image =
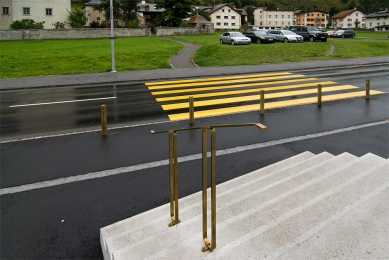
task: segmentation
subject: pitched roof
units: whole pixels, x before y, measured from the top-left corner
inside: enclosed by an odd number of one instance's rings
[[[213,7],[210,11],[209,9],[209,13],[211,13],[211,14],[225,6],[229,6],[232,9],[236,11],[236,9],[234,3],[222,3],[224,4],[220,4],[213,6]]]
[[[351,9],[353,10],[346,10],[339,13],[331,17],[333,18],[330,19],[334,19],[343,18],[352,13],[355,11],[360,11],[356,9]]]
[[[212,23],[207,20],[202,16],[198,14],[197,14],[195,15],[188,20],[187,23],[200,24],[210,24]]]
[[[387,9],[383,11],[378,11],[367,15],[364,17],[369,18],[383,17],[387,17],[389,16],[389,12]]]

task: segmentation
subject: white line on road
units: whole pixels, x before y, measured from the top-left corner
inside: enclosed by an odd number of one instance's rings
[[[19,107],[35,106],[46,105],[56,104],[69,103],[79,102],[92,101],[101,100],[114,99],[117,97],[107,97],[103,98],[87,99],[80,100],[76,100],[62,101],[55,102],[39,103],[27,104],[21,105],[17,105],[9,106],[10,108]]]
[[[62,178],[18,186],[0,189],[0,195],[12,194],[32,190],[44,188],[76,182],[111,176],[119,174],[132,172],[147,169],[168,165],[170,161],[164,160],[157,161],[119,168],[80,175]],[[219,150],[216,151],[217,156],[225,155],[273,146],[288,143],[310,139],[351,131],[374,126],[384,124],[389,124],[388,120],[355,126],[312,134],[288,138],[260,143]],[[179,157],[177,162],[184,162],[202,159],[202,153],[187,156]],[[207,156],[211,156],[209,152]]]

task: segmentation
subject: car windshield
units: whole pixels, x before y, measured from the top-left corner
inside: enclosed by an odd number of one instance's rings
[[[232,32],[230,33],[231,37],[244,37],[244,35],[242,33],[238,32]]]
[[[346,30],[339,30],[335,33],[342,33]]]
[[[295,33],[291,31],[285,30],[286,31],[281,31],[286,35],[297,35]]]
[[[318,28],[314,26],[307,26],[309,30],[314,31],[318,31]]]
[[[266,32],[262,31],[255,31],[254,34],[258,36],[264,35],[268,34]]]

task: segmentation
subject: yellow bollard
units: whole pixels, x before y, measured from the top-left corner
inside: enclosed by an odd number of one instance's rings
[[[107,109],[106,105],[101,105],[101,120],[102,132],[102,136],[107,136]]]
[[[322,85],[320,84],[318,84],[318,107],[321,107],[322,105]]]
[[[370,98],[370,79],[366,79],[366,100],[369,100]]]
[[[260,90],[260,114],[263,115],[264,115],[264,90]]]
[[[194,123],[194,100],[193,96],[190,96],[189,99],[189,120],[190,125],[193,125]]]

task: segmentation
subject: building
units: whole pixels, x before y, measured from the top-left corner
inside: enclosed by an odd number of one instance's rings
[[[346,10],[339,13],[331,17],[332,22],[332,26],[336,28],[346,28],[344,27],[353,28],[366,28],[365,20],[364,16],[365,17],[364,13],[356,9],[351,9],[353,10]]]
[[[389,12],[387,8],[386,10],[382,11],[378,11],[371,14],[367,15],[364,17],[365,19],[366,28],[369,29],[373,29],[376,31],[389,31]]]
[[[88,14],[87,18],[88,18],[87,22],[86,22],[85,26],[91,26],[89,25],[93,22],[98,22],[99,24],[107,22],[106,20],[105,11],[94,10],[94,6],[99,4],[102,2],[99,0],[91,0],[91,1],[84,4],[83,10],[87,12]]]
[[[294,11],[280,10],[267,10],[266,7],[259,7],[254,9],[254,26],[260,28],[269,29],[284,28],[290,25],[294,25]]]
[[[142,2],[137,4],[138,8],[137,15],[138,22],[141,27],[148,26],[153,23],[156,18],[159,14],[166,9],[157,9],[155,4],[149,4],[144,1],[140,1]],[[105,11],[94,10],[94,6],[100,4],[102,0],[93,0],[84,4],[83,10],[84,8],[89,14],[88,20],[85,26],[89,26],[93,22],[97,22],[101,23],[104,22],[110,24],[105,15]],[[122,24],[119,20],[119,25],[124,25],[122,21]]]
[[[314,26],[319,27],[323,27],[323,28],[327,27],[328,21],[328,13],[317,10],[307,12],[299,11],[295,12],[296,24],[297,25]]]
[[[225,4],[220,4],[216,5],[211,8],[208,9],[212,21],[214,25],[214,29],[223,29],[236,30],[240,29],[242,23],[241,22],[241,15],[239,11],[238,11],[233,3],[223,3]]]
[[[10,26],[14,21],[26,19],[31,19],[37,22],[44,22],[44,29],[55,29],[55,23],[57,22],[66,23],[65,28],[70,28],[68,19],[69,15],[68,11],[72,10],[71,9],[71,0],[1,0],[0,29],[10,29]]]

